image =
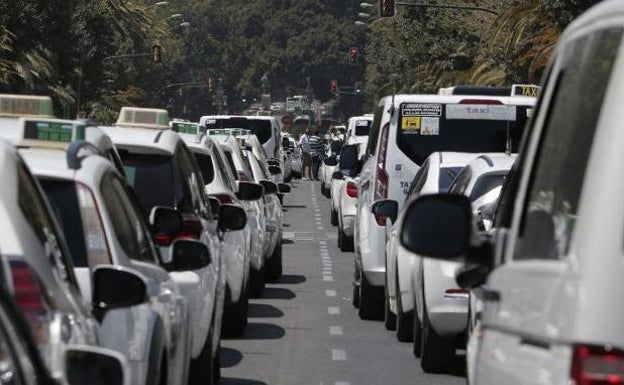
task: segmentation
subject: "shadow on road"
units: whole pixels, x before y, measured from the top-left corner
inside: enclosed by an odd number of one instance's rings
[[[304,209],[308,207],[305,205],[284,205],[283,208],[289,209],[293,208],[294,209]]]
[[[454,365],[451,369],[448,374],[452,376],[461,377],[465,377],[467,376],[466,367],[466,355],[464,354],[458,354],[455,359]]]
[[[269,340],[274,339],[280,339],[284,337],[286,333],[284,328],[274,324],[264,323],[249,322],[246,328],[244,335],[241,339]]]
[[[302,283],[306,281],[306,277],[302,275],[282,275],[278,282],[275,283],[278,284],[298,284]]]
[[[294,292],[288,289],[283,288],[271,287],[265,287],[262,295],[262,299],[287,299],[289,300],[295,298],[296,296]]]
[[[284,223],[283,222],[282,227],[291,227],[291,225],[286,223]]]
[[[225,347],[221,347],[219,353],[219,357],[220,363],[222,368],[227,368],[234,367],[242,361],[243,357],[242,353],[235,349]]]
[[[283,245],[286,244],[294,244],[295,242],[293,240],[289,239],[282,239],[282,243]]]
[[[267,304],[263,304],[249,303],[249,310],[248,317],[253,318],[279,318],[284,316],[283,312],[274,306]]]
[[[247,379],[229,378],[222,377],[219,381],[219,385],[267,385],[265,382],[254,380]]]

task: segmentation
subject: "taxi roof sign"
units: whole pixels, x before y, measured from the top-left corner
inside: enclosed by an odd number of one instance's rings
[[[514,84],[516,85],[512,85],[512,90],[511,95],[514,96],[538,97],[541,87],[536,85],[518,84]]]
[[[184,134],[192,134],[197,135],[199,132],[199,124],[197,123],[185,122],[178,121],[174,121],[172,122],[171,123],[171,129],[175,132],[181,133]]]
[[[221,135],[222,136],[235,136],[248,135],[252,132],[250,130],[239,128],[223,128],[219,129],[211,129],[207,130],[208,135],[211,136]]]
[[[169,115],[167,110],[161,109],[130,107],[122,107],[115,126],[128,127],[148,128],[155,129],[169,129]]]
[[[25,117],[34,116],[46,118],[54,118],[53,112],[52,101],[49,96],[19,95],[8,94],[0,94],[0,116],[9,117]]]
[[[32,147],[66,149],[70,143],[76,140],[84,140],[86,126],[84,122],[69,120],[20,118],[20,131],[17,138],[18,145]]]

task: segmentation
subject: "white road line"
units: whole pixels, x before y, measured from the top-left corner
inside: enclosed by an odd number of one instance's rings
[[[293,232],[283,232],[282,235],[283,239],[287,239],[291,240],[295,238],[295,233]]]
[[[333,384],[335,385],[351,385],[350,382],[342,381],[338,381]]]
[[[343,328],[340,326],[331,326],[330,325],[329,330],[330,335],[343,335]]]
[[[332,360],[335,361],[342,361],[346,360],[346,351],[342,349],[332,349]]]
[[[319,241],[320,246],[321,245],[325,245],[326,246],[327,245],[327,241],[321,241],[323,240]]]
[[[323,270],[322,273],[322,274],[326,276],[329,275],[329,276],[333,275],[333,273],[331,269],[327,270]]]
[[[337,294],[335,290],[325,290],[325,295],[328,297],[336,297]]]
[[[334,281],[333,276],[329,275],[325,275],[324,277],[323,275],[323,280],[325,281],[332,282]]]
[[[323,230],[324,228],[320,226],[317,226],[318,231],[319,230]]]
[[[328,307],[328,314],[333,315],[341,314],[340,313],[340,308],[338,307]]]

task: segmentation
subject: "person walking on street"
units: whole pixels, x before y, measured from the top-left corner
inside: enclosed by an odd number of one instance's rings
[[[311,161],[311,152],[309,139],[309,129],[305,129],[307,130],[301,135],[299,139],[298,144],[301,149],[302,169],[302,180],[306,180],[311,177],[310,173]]]
[[[312,176],[314,180],[318,180],[318,174],[321,162],[325,156],[325,150],[322,139],[319,136],[319,132],[317,129],[309,139],[310,151],[312,159]]]

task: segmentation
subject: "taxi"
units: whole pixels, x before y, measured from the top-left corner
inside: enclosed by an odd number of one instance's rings
[[[154,214],[161,206],[173,207],[182,218],[182,231],[172,235],[165,231],[156,235],[155,240],[163,255],[169,255],[172,242],[175,238],[182,236],[202,241],[208,248],[211,262],[208,266],[195,270],[200,279],[199,290],[190,304],[192,325],[191,376],[206,382],[218,377],[220,365],[217,355],[221,331],[226,279],[225,262],[219,252],[220,246],[219,232],[230,230],[229,223],[244,221],[244,212],[238,212],[236,207],[225,205],[221,207],[224,213],[229,209],[229,215],[220,215],[216,221],[204,192],[205,185],[194,158],[181,137],[169,127],[169,117],[166,110],[122,107],[115,126],[103,128],[116,145],[123,161],[128,185],[133,188],[143,215],[151,219],[149,223],[154,224]]]

